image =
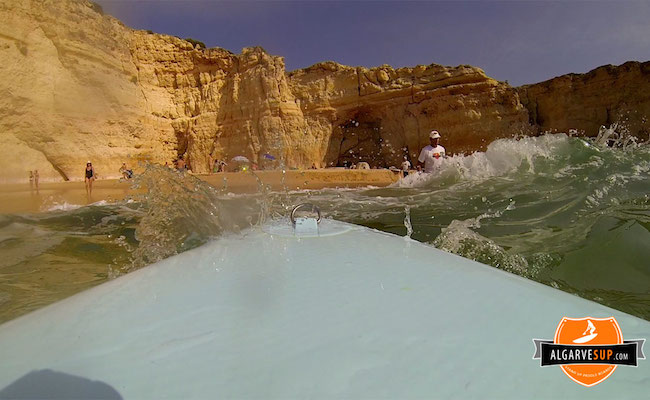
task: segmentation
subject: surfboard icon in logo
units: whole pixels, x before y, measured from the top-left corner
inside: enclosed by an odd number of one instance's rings
[[[573,343],[581,344],[589,342],[595,338],[595,337],[599,334],[595,333],[596,329],[593,323],[589,318],[587,321],[587,329],[583,332],[583,336],[579,337],[578,338],[573,340]],[[586,333],[589,332],[589,334]]]

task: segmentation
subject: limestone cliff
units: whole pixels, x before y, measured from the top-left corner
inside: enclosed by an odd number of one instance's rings
[[[81,179],[85,160],[92,160],[100,177],[116,176],[122,161],[132,165],[141,160],[165,163],[183,155],[196,173],[207,171],[212,160],[242,155],[261,163],[266,152],[294,167],[333,165],[362,159],[381,166],[399,163],[406,147],[413,155],[427,140],[427,132],[435,127],[445,134],[445,143],[453,152],[475,150],[495,138],[509,135],[518,127],[526,125],[527,114],[513,89],[486,76],[480,69],[466,66],[451,68],[434,65],[394,70],[387,66],[372,69],[347,67],[328,62],[287,74],[282,57],[270,56],[260,48],[249,48],[237,55],[222,49],[199,49],[183,39],[129,29],[85,0],[0,0],[0,56],[0,130],[5,145],[0,152],[0,180],[26,180],[28,170],[39,169],[42,179]]]
[[[616,122],[621,123],[634,135],[646,141],[650,130],[647,120],[650,115],[650,62],[628,62],[619,66],[608,65],[597,68],[585,74],[568,74],[543,82],[518,88],[521,101],[529,111],[530,123],[538,127],[541,131],[556,130],[566,132],[570,129],[574,129],[588,136],[596,136],[601,125],[608,126]]]
[[[429,142],[428,135],[433,128],[443,133],[444,145],[453,153],[467,152],[483,149],[492,140],[528,131],[527,113],[520,103],[516,91],[507,85],[489,78],[478,68],[469,66],[447,67],[436,65],[394,69],[386,65],[376,68],[348,67],[328,62],[290,73],[289,77],[292,91],[296,97],[318,148],[317,158],[327,165],[335,165],[343,162],[352,163],[362,160],[381,166],[399,165],[407,152],[414,161],[421,148]]]
[[[372,69],[348,67],[329,62],[287,74],[281,57],[268,55],[262,48],[246,48],[239,56],[221,49],[200,50],[177,38],[137,31],[133,33],[132,46],[133,61],[138,71],[138,82],[144,94],[148,114],[169,122],[174,130],[176,155],[183,155],[196,173],[207,171],[212,160],[243,155],[256,162],[263,163],[265,154],[270,154],[292,167],[327,166],[364,160],[380,166],[399,165],[408,147],[414,153],[427,142],[428,132],[435,127],[445,133],[445,143],[457,152],[474,150],[483,147],[493,139],[510,135],[527,125],[527,113],[520,103],[515,90],[486,76],[480,69],[467,66],[452,68],[435,65],[395,70],[387,66]]]
[[[535,124],[562,128],[562,108],[551,108],[553,95],[565,90],[561,82],[516,89],[487,77],[481,69],[469,66],[447,67],[435,64],[397,69],[385,66],[375,68],[349,67],[330,62],[287,73],[282,57],[269,55],[261,48],[245,48],[240,55],[219,48],[201,49],[187,41],[171,36],[129,29],[87,0],[0,0],[0,119],[0,181],[26,181],[29,170],[38,169],[42,179],[82,179],[85,161],[92,160],[100,177],[116,177],[122,161],[134,166],[139,160],[166,163],[183,155],[194,172],[207,172],[213,159],[227,159],[240,154],[263,165],[267,152],[291,167],[325,166],[366,161],[378,166],[398,165],[407,153],[413,159],[425,143],[430,129],[438,129],[450,154],[481,149],[496,138],[534,132]],[[567,78],[576,89],[569,96],[593,96],[592,79]],[[647,104],[647,90],[627,91]],[[628,81],[648,76],[639,72]],[[596,108],[602,103],[590,98]],[[603,79],[619,79],[611,74]]]
[[[0,132],[3,142],[0,152],[0,180],[26,179],[28,170],[38,169],[42,179],[80,179],[86,161],[91,160],[97,165],[100,176],[114,175],[122,160],[158,158],[174,146],[165,147],[164,141],[173,138],[173,133],[166,124],[161,124],[147,112],[146,99],[137,82],[137,71],[131,52],[132,31],[113,18],[102,16],[86,2],[66,1],[32,1],[0,0],[0,93]]]

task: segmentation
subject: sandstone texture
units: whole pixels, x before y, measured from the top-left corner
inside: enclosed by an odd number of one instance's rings
[[[164,139],[174,134],[164,125],[158,126],[148,113],[143,91],[135,81],[138,72],[131,53],[132,31],[113,18],[104,17],[91,7],[90,3],[68,1],[0,0],[0,133],[4,145],[0,151],[0,180],[26,179],[29,170],[38,169],[42,180],[59,179],[81,179],[86,160],[92,160],[98,167],[99,177],[116,173],[123,158],[145,159],[154,158],[164,152]]]
[[[469,152],[485,148],[492,140],[528,131],[527,113],[520,103],[515,89],[486,76],[481,69],[469,66],[449,67],[434,65],[395,69],[386,65],[376,68],[348,67],[327,61],[289,74],[291,89],[299,104],[308,127],[307,135],[314,140],[316,157],[325,166],[362,161],[381,166],[399,165],[406,154],[414,162],[421,148],[429,143],[428,134],[434,128],[443,134],[443,144],[454,153]]]
[[[648,110],[647,64],[629,64],[597,70],[584,76],[573,75],[517,89],[488,77],[481,69],[470,66],[447,67],[435,64],[396,69],[386,65],[377,68],[347,67],[330,61],[287,73],[283,58],[267,54],[261,47],[244,48],[240,55],[220,48],[202,49],[185,40],[166,35],[130,29],[87,0],[0,0],[0,127],[0,182],[27,181],[28,170],[38,169],[42,180],[82,180],[85,161],[92,161],[100,178],[116,177],[123,161],[135,168],[140,161],[170,163],[182,156],[194,172],[207,172],[215,159],[227,161],[240,154],[264,167],[321,167],[366,162],[379,167],[399,165],[406,155],[414,161],[421,147],[428,143],[429,130],[439,129],[449,154],[481,150],[494,139],[538,132],[542,129],[582,129],[590,134],[598,126],[612,120],[619,111],[634,110],[640,121]],[[609,93],[612,85],[620,85],[621,93]],[[276,161],[265,159],[269,153]]]
[[[628,62],[619,66],[608,65],[597,68],[585,74],[568,74],[543,82],[518,88],[520,99],[529,112],[531,124],[543,131],[554,130],[565,132],[573,128],[587,136],[596,136],[601,125],[609,126],[615,123],[621,124],[633,134],[643,140],[647,140],[650,129],[646,119],[650,116],[650,62]]]

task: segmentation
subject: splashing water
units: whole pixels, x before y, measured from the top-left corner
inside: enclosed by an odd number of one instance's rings
[[[127,272],[161,260],[170,256],[196,247],[226,232],[235,233],[264,221],[269,211],[267,188],[262,183],[253,173],[259,184],[260,194],[251,197],[256,202],[239,202],[222,194],[207,183],[189,174],[157,165],[148,165],[144,173],[137,177],[134,187],[146,187],[147,193],[136,198],[143,215],[135,230],[135,238],[139,244],[133,253],[132,262],[121,271]]]
[[[624,132],[617,126],[593,140],[557,134],[494,141],[485,152],[449,157],[434,174],[413,174],[388,188],[334,189],[272,192],[262,184],[256,195],[235,195],[213,188],[193,176],[150,165],[137,183],[148,188],[148,194],[120,204],[99,204],[77,208],[65,207],[41,214],[0,216],[0,251],[4,257],[0,265],[0,322],[108,279],[110,267],[114,276],[203,244],[218,235],[237,233],[271,218],[286,216],[290,206],[307,201],[318,206],[326,216],[404,236],[521,275],[650,320],[650,205],[650,147],[616,133]]]
[[[223,230],[220,219],[221,211],[217,201],[217,193],[198,179],[190,175],[163,167],[149,165],[143,174],[137,177],[136,187],[141,186],[148,188],[146,195],[138,199],[145,213],[135,231],[135,237],[139,244],[133,254],[134,258],[129,270],[144,266],[200,244],[207,238],[218,236]]]
[[[639,139],[633,135],[631,133],[625,124],[613,123],[610,127],[600,126],[598,136],[592,141],[596,146],[603,147],[608,147],[627,149],[633,149],[639,146]]]
[[[493,141],[485,152],[444,159],[441,168],[432,174],[412,174],[389,188],[351,191],[312,191],[310,200],[335,218],[402,235],[410,233],[404,217],[405,207],[409,207],[412,238],[496,267],[504,269],[645,318],[650,319],[650,217],[650,148],[645,145],[622,147],[600,147],[591,140],[571,137],[564,134],[548,134],[543,136]]]
[[[410,218],[410,207],[406,205],[405,210],[404,225],[406,228],[406,234],[405,238],[410,239],[412,235],[413,231],[413,230]]]
[[[481,228],[480,221],[485,218],[499,217],[502,213],[497,213],[490,215],[484,214],[478,217],[461,221],[453,220],[447,228],[442,228],[441,233],[433,242],[434,246],[442,250],[461,255],[470,259],[530,278],[534,277],[534,271],[530,270],[528,263],[524,257],[518,254],[510,254],[503,248],[493,241],[475,232],[475,229]],[[511,203],[505,210],[511,210]]]

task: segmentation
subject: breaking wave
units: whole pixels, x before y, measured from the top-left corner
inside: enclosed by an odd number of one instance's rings
[[[494,217],[499,215],[490,215],[485,214],[478,217],[461,221],[453,220],[446,228],[442,228],[440,235],[431,243],[437,248],[486,264],[514,273],[532,278],[533,274],[526,259],[522,256],[518,254],[510,254],[502,247],[492,240],[476,233],[475,229],[480,228],[480,221],[485,218]]]
[[[162,166],[149,164],[141,175],[137,177],[134,186],[146,188],[146,193],[133,198],[141,215],[139,222],[135,229],[134,235],[137,245],[132,252],[131,262],[121,267],[120,272],[128,272],[198,246],[225,233],[239,233],[242,229],[252,227],[260,222],[264,209],[264,201],[260,200],[261,194],[249,196],[244,200],[218,189],[191,175]],[[115,269],[111,276],[115,276]]]

